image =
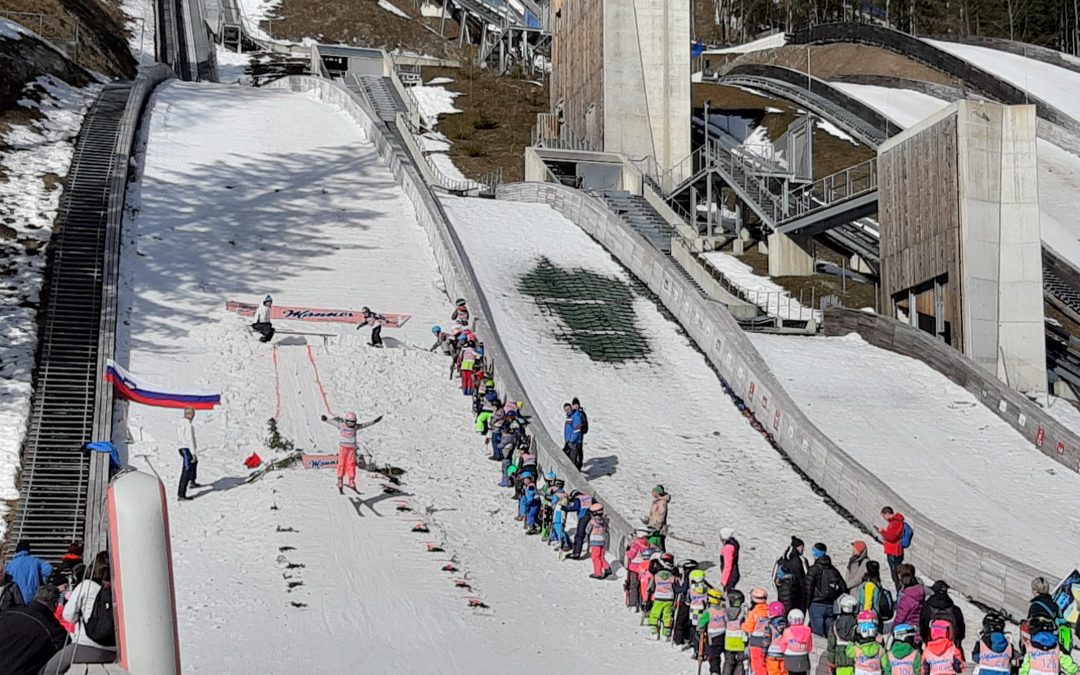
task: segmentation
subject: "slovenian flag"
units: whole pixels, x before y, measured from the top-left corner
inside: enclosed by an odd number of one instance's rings
[[[121,397],[142,404],[160,407],[176,408],[211,409],[220,403],[220,394],[200,392],[178,392],[165,387],[154,385],[140,380],[110,359],[107,363],[105,379],[113,384],[116,393]]]

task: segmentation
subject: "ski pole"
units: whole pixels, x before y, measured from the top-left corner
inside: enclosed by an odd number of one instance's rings
[[[699,639],[698,658],[698,664],[697,675],[701,675],[701,670],[704,659],[704,654],[707,632],[703,630]]]

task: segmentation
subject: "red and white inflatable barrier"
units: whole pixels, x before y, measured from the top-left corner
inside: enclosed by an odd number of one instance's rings
[[[109,537],[120,668],[132,675],[180,675],[181,671],[175,603],[171,548],[165,491],[160,479],[145,473],[133,471],[121,475],[111,482],[108,491]]]

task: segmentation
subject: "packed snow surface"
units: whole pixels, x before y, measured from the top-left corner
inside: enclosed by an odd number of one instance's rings
[[[829,121],[822,119],[815,120],[815,127],[830,135],[858,146],[860,144],[851,136]]]
[[[780,47],[786,45],[786,36],[783,31],[740,45],[717,49],[707,50],[703,54],[740,54]]]
[[[944,41],[926,40],[932,45],[952,54],[1030,93],[1080,121],[1080,100],[1074,93],[1080,89],[1080,73],[1019,55],[990,48]]]
[[[921,362],[871,346],[855,334],[842,337],[791,337],[747,334],[786,388],[813,422],[848,453],[926,516],[979,544],[1003,552],[1052,575],[1065,576],[1080,556],[1080,476],[1043,454],[964,389]],[[1045,529],[1031,526],[1043,522],[1054,513],[1054,537],[1047,537]]]
[[[30,406],[32,370],[37,346],[37,310],[47,249],[62,194],[60,178],[67,174],[73,152],[73,144],[87,108],[100,89],[97,85],[78,90],[51,76],[42,76],[25,88],[18,105],[41,114],[39,118],[10,126],[0,136],[0,142],[7,147],[0,150],[0,219],[7,232],[0,240],[0,333],[4,338],[0,345],[0,540],[6,529],[6,501],[18,498],[16,479]],[[2,31],[16,31],[13,38],[18,40],[22,28],[0,18],[0,37],[10,37]]]
[[[648,514],[650,488],[661,483],[672,496],[669,520],[675,538],[668,541],[678,556],[715,561],[719,550],[719,528],[731,525],[742,543],[742,587],[768,586],[773,563],[796,533],[808,542],[823,541],[843,552],[853,539],[869,539],[825,504],[735,408],[702,354],[649,297],[633,292],[634,322],[652,350],[645,360],[611,363],[596,361],[555,336],[567,329],[558,318],[541,310],[534,298],[519,289],[520,280],[544,258],[564,270],[586,270],[630,285],[632,277],[585,232],[546,205],[446,197],[444,203],[486,293],[503,342],[537,410],[533,411],[561,441],[564,417],[561,405],[577,395],[589,415],[590,431],[584,442],[585,474],[621,512],[631,518]],[[580,297],[576,302],[594,302],[600,298]]]
[[[1080,192],[1080,158],[1046,140],[1037,139],[1037,149],[1041,236],[1044,243],[1075,266],[1080,267],[1080,211],[1077,207],[1077,196]],[[909,127],[947,106],[948,102],[914,91],[841,83],[831,84],[879,111],[903,127]]]
[[[705,252],[704,256],[708,263],[722,273],[729,282],[744,292],[746,299],[761,308],[770,316],[787,319],[806,320],[812,319],[820,321],[820,311],[804,306],[791,296],[790,292],[769,278],[756,274],[752,268],[734,256],[721,252]]]
[[[222,406],[195,418],[199,441],[199,487],[190,502],[178,503],[174,496],[180,468],[176,439],[177,410],[132,406],[115,433],[135,467],[161,475],[168,489],[183,668],[190,673],[354,672],[433,673],[495,672],[550,673],[554,664],[569,664],[585,672],[693,673],[697,666],[666,644],[643,640],[636,615],[624,611],[619,581],[592,581],[588,562],[562,561],[512,520],[516,511],[472,427],[469,402],[447,377],[448,360],[430,351],[430,325],[446,320],[451,309],[429,245],[404,194],[363,133],[346,114],[299,93],[171,82],[159,88],[149,109],[145,159],[131,190],[124,233],[118,359],[135,373],[160,384],[221,390]],[[404,496],[385,495],[380,478],[361,472],[358,494],[337,495],[332,472],[292,469],[273,472],[249,485],[241,461],[249,455],[276,456],[266,445],[267,422],[280,404],[279,429],[300,448],[333,452],[335,433],[318,415],[356,410],[363,421],[384,414],[383,422],[359,433],[363,453],[404,469]],[[369,330],[338,324],[274,322],[279,330],[331,333],[332,337],[279,334],[270,345],[256,342],[246,320],[223,311],[227,299],[258,301],[268,292],[280,303],[412,313],[404,329],[385,329],[383,351],[365,346]],[[469,597],[480,598],[489,608],[469,609]],[[804,488],[813,512],[825,507]],[[423,519],[431,534],[410,532]],[[426,543],[440,544],[445,552],[427,553]],[[451,561],[459,571],[441,571]]]

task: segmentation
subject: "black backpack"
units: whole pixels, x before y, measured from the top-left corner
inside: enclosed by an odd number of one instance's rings
[[[895,604],[893,596],[891,592],[879,584],[878,587],[878,603],[877,614],[880,621],[888,621],[894,617],[895,608]]]
[[[111,647],[116,645],[116,634],[113,601],[111,585],[103,585],[97,595],[89,618],[83,620],[85,634],[95,642],[103,646]]]
[[[581,416],[581,428],[580,430],[583,435],[587,434],[589,430],[589,425],[588,418],[587,414],[583,408],[578,408]]]
[[[0,587],[0,615],[13,608],[26,605],[22,597],[21,590],[18,586],[12,579],[8,578]]]
[[[823,570],[819,588],[825,591],[823,595],[826,601],[833,602],[842,595],[847,592],[846,582],[838,570],[834,567],[830,566]]]

